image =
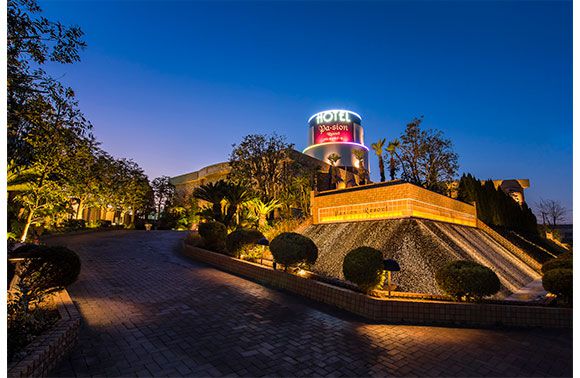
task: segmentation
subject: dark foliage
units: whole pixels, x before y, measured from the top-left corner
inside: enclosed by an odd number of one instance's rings
[[[40,246],[34,250],[34,255],[25,262],[19,274],[21,278],[21,283],[25,285],[32,293],[44,293],[58,290],[71,284],[76,281],[81,269],[81,263],[77,254],[73,251],[65,247],[59,246],[54,246],[50,247],[44,246]]]
[[[225,242],[227,235],[227,231],[226,226],[219,222],[212,221],[204,223],[200,223],[198,231],[203,239],[205,247],[210,250],[217,252],[224,252],[225,248]]]
[[[363,246],[351,250],[345,257],[343,263],[343,274],[346,279],[358,285],[363,291],[367,292],[371,290],[381,283],[383,268],[383,259],[381,251],[371,247]]]
[[[244,249],[244,248],[254,245],[265,236],[258,230],[246,229],[238,229],[227,235],[226,240],[226,250],[227,254],[234,257],[239,258]]]
[[[68,219],[63,222],[63,228],[67,231],[75,231],[82,230],[86,229],[86,223],[84,219]]]
[[[495,272],[488,268],[475,262],[469,261],[454,261],[441,268],[436,274],[436,281],[441,290],[455,298],[460,299],[464,297],[469,300],[478,300],[484,297],[496,294],[500,289],[500,282]]]
[[[309,238],[300,234],[292,232],[284,232],[273,239],[270,243],[270,250],[275,262],[282,264],[286,267],[299,265],[300,264],[313,265],[318,257],[318,249],[315,243]]]
[[[554,259],[550,260],[543,264],[541,270],[544,275],[548,272],[555,269],[572,269],[573,267],[573,260],[570,258],[557,258],[559,259]]]
[[[112,222],[109,220],[98,220],[97,223],[97,227],[103,229],[109,228],[112,226]]]
[[[542,278],[543,287],[549,292],[557,295],[559,299],[563,299],[563,300],[568,302],[572,300],[573,282],[573,278],[572,269],[553,269],[546,272]]]
[[[458,191],[458,199],[467,203],[471,203],[475,202],[477,209],[477,215],[480,220],[489,225],[504,227],[515,230],[520,230],[529,233],[538,234],[536,218],[525,202],[522,207],[508,195],[500,189],[496,189],[492,181],[488,179],[482,186],[481,181],[469,174],[464,174],[460,179]]]

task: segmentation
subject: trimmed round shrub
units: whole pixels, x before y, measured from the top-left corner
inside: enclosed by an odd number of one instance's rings
[[[204,248],[203,238],[196,232],[189,232],[186,237],[185,239],[185,243],[194,247]]]
[[[489,268],[472,261],[465,261],[462,260],[449,263],[437,272],[435,278],[440,289],[451,296],[457,299],[465,298],[469,300],[472,299],[478,300],[484,297],[496,294],[500,289],[501,285],[496,273]]]
[[[545,290],[549,292],[565,299],[566,300],[570,300],[572,297],[573,280],[572,273],[572,269],[553,269],[546,272],[542,278],[542,283]]]
[[[203,239],[205,247],[213,251],[219,252],[223,252],[225,249],[225,240],[227,236],[227,229],[225,225],[219,222],[212,221],[208,222],[199,224],[198,231]]]
[[[227,254],[234,257],[239,258],[242,253],[246,248],[254,246],[261,239],[265,237],[261,232],[257,230],[247,229],[238,229],[227,235],[225,242],[226,244],[226,250]]]
[[[542,274],[546,274],[548,271],[556,269],[572,269],[573,267],[573,262],[571,258],[556,258],[558,259],[554,259],[550,260],[543,264],[541,269],[542,273]]]
[[[284,232],[273,239],[270,243],[270,250],[275,262],[282,264],[286,267],[293,266],[303,263],[308,265],[312,265],[316,262],[318,255],[318,249],[315,243],[309,238],[300,234],[292,232]]]
[[[345,257],[343,263],[343,272],[345,279],[354,283],[365,292],[367,292],[373,289],[382,283],[383,277],[383,257],[381,251],[371,247],[363,246],[351,250]]]
[[[39,246],[34,252],[34,256],[31,256],[26,262],[20,275],[22,282],[35,291],[43,292],[65,287],[75,282],[77,279],[81,269],[81,262],[77,254],[73,251],[65,247],[59,246]]]

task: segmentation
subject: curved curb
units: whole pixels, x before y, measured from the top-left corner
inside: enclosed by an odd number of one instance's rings
[[[25,349],[26,356],[21,360],[13,363],[8,366],[8,377],[44,377],[68,354],[77,342],[81,320],[81,316],[66,290],[62,290],[55,295],[54,299],[61,317],[52,328],[39,336],[30,344]]]
[[[523,327],[572,328],[572,309],[524,305],[447,302],[412,298],[406,299],[400,298],[394,299],[376,298],[318,281],[301,277],[199,248],[182,243],[182,255],[213,266],[219,269],[269,286],[288,291],[295,294],[348,311],[374,322],[380,322],[423,325],[482,327]]]

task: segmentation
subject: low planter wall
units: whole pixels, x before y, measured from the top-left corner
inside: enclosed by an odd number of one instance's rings
[[[61,317],[52,328],[36,338],[25,350],[26,356],[21,360],[13,363],[8,366],[8,377],[44,377],[67,355],[77,342],[79,331],[81,317],[72,300],[65,289],[55,295],[56,304]]]
[[[220,254],[195,247],[183,243],[182,253],[194,259],[214,266],[222,270],[245,277],[267,285],[285,290],[319,302],[334,306],[374,321],[396,323],[466,326],[503,326],[572,328],[572,309],[522,305],[467,303],[409,299],[386,299],[376,298],[311,279],[305,278]]]

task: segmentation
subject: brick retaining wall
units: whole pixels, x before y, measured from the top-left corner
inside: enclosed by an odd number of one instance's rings
[[[507,304],[483,304],[401,299],[380,299],[314,280],[301,277],[281,271],[275,271],[270,268],[191,246],[183,243],[182,254],[194,259],[214,266],[222,270],[251,279],[264,284],[291,292],[322,303],[328,304],[361,316],[370,320],[383,322],[440,325],[483,326],[549,327],[556,328],[572,328],[572,310],[565,308],[555,308],[539,306],[511,306]]]
[[[412,184],[398,181],[384,183],[379,183],[344,189],[334,190],[311,194],[311,208],[313,220],[313,224],[324,223],[344,222],[415,217],[476,227],[476,211],[474,206],[453,199]]]
[[[36,338],[24,351],[28,354],[20,361],[14,362],[8,366],[8,377],[44,377],[67,355],[77,342],[79,331],[81,317],[72,300],[65,289],[55,295],[57,308],[61,317],[52,328]]]

